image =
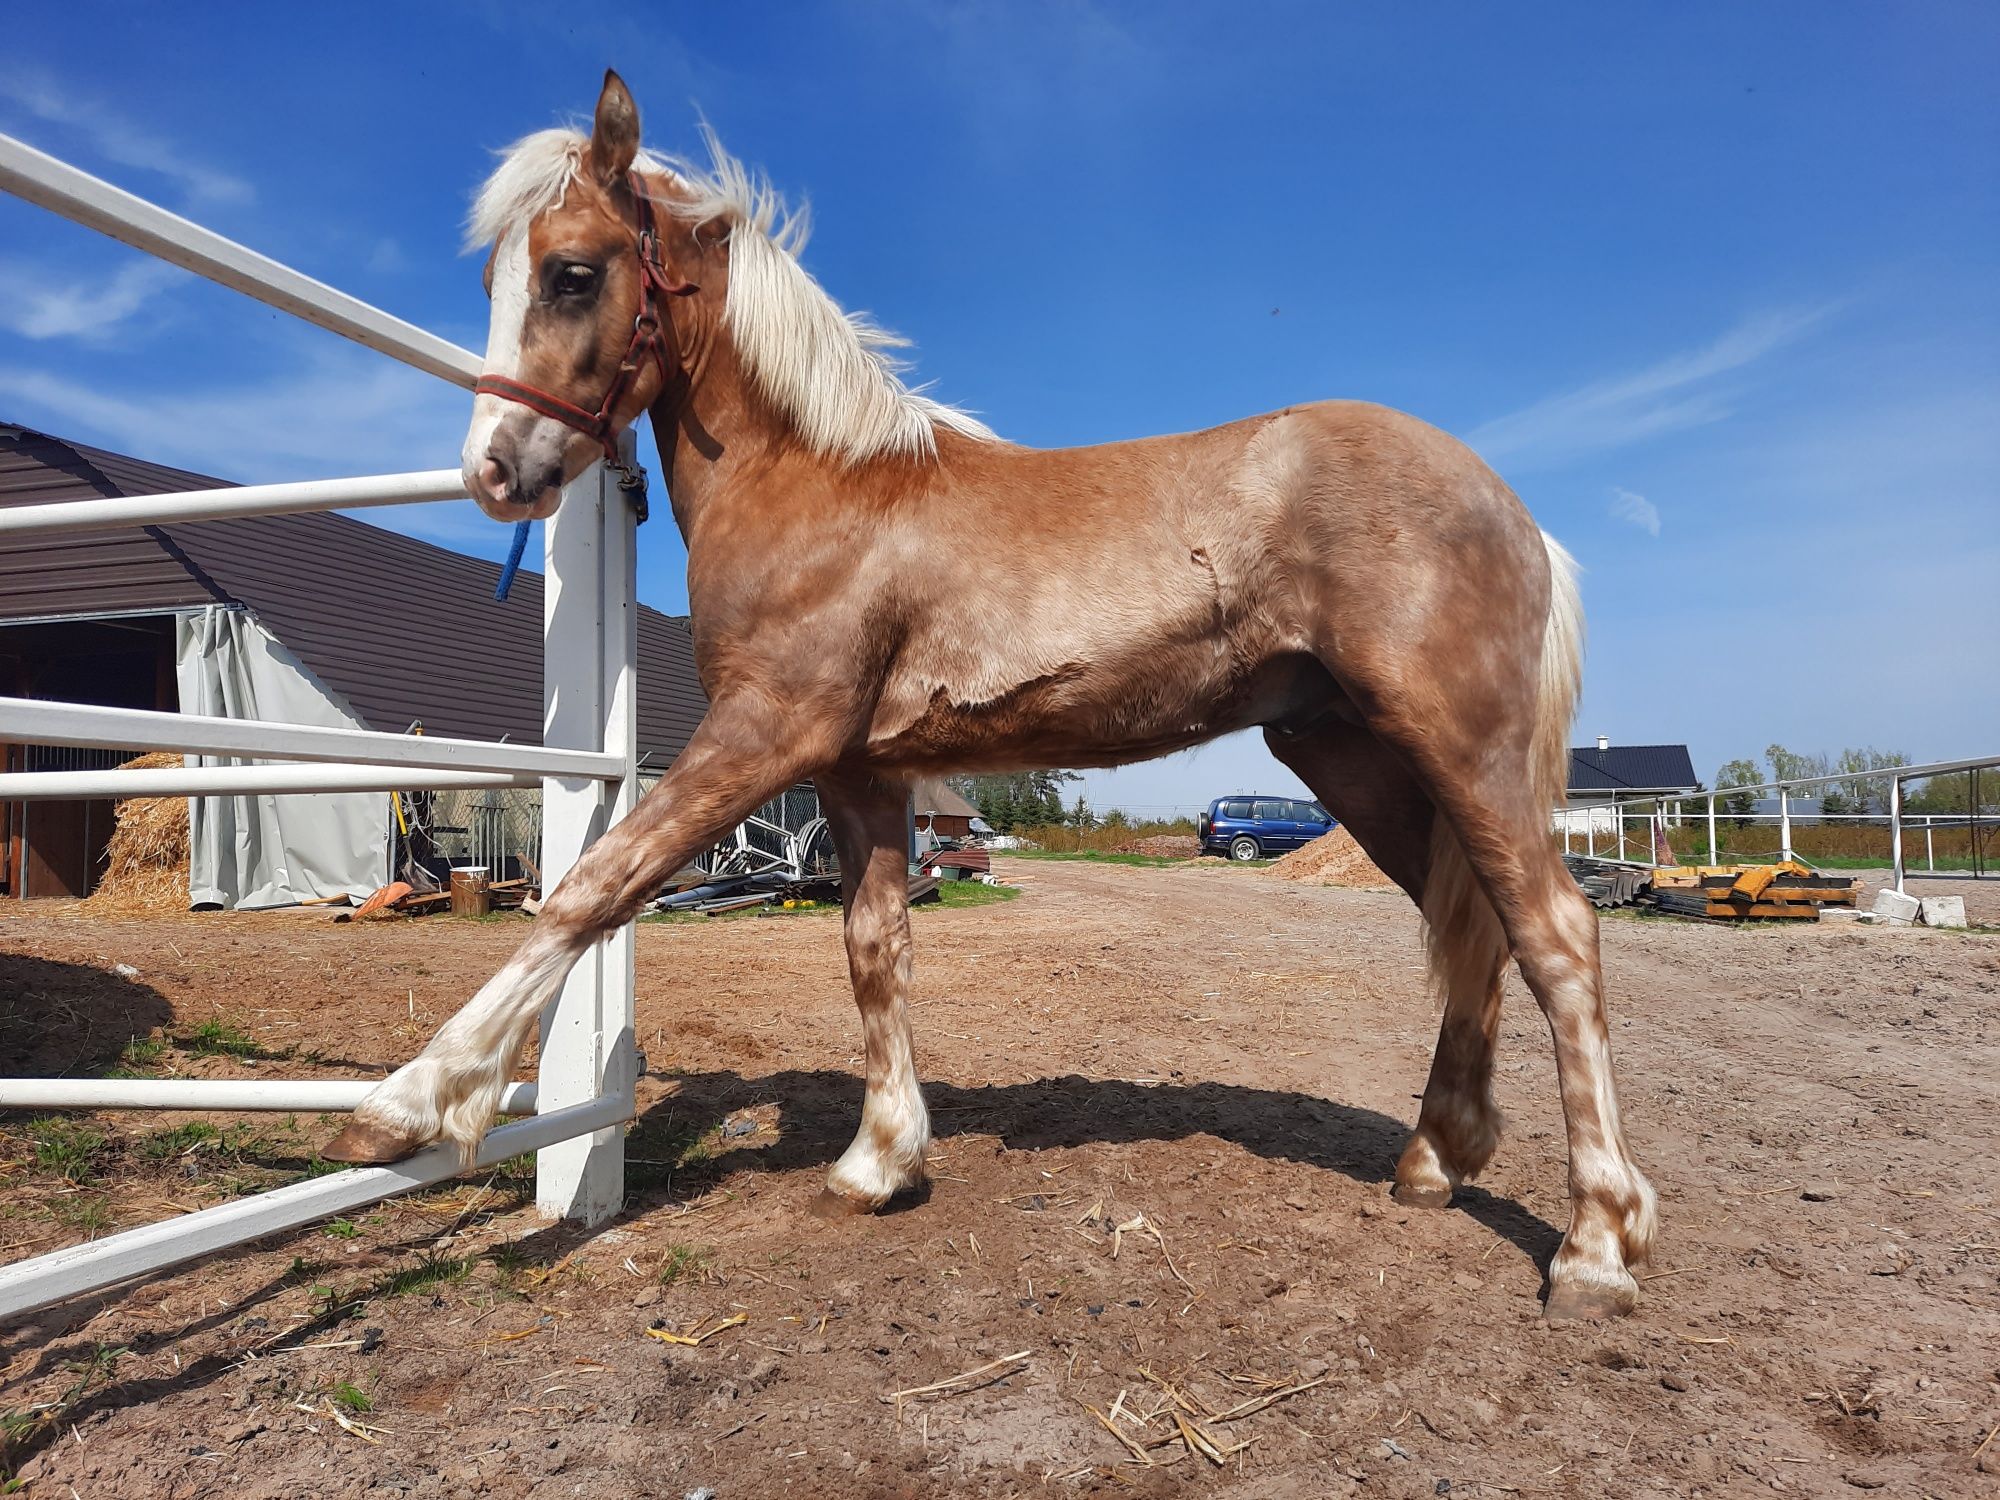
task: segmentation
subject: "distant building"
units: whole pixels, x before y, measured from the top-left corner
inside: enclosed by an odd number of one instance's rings
[[[977,808],[941,778],[918,778],[912,785],[912,811],[914,827],[918,831],[928,831],[941,838],[967,838],[978,832],[991,832],[990,827],[979,817]]]
[[[1687,745],[1677,744],[1614,746],[1602,735],[1594,745],[1571,748],[1567,789],[1567,808],[1553,813],[1552,826],[1556,832],[1577,837],[1619,837],[1621,821],[1618,805],[1636,802],[1663,802],[1678,815],[1677,800],[1695,793],[1698,784]]]

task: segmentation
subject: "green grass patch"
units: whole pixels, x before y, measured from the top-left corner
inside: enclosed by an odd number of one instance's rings
[[[37,1168],[80,1186],[95,1182],[107,1151],[107,1137],[103,1131],[85,1122],[66,1117],[50,1116],[31,1121],[28,1130]]]
[[[149,1036],[131,1038],[122,1050],[118,1064],[109,1070],[106,1076],[113,1078],[141,1078],[150,1076],[168,1050],[165,1040]]]
[[[714,1258],[713,1249],[684,1245],[673,1245],[661,1259],[658,1278],[662,1286],[671,1286],[683,1280],[700,1280],[706,1277]]]
[[[143,1138],[139,1146],[139,1154],[144,1159],[157,1162],[182,1155],[200,1146],[219,1141],[224,1133],[214,1125],[204,1121],[197,1121],[150,1134]]]
[[[350,1381],[343,1380],[336,1383],[328,1394],[332,1401],[352,1414],[365,1414],[375,1410],[375,1401]]]
[[[335,1218],[322,1227],[322,1233],[330,1237],[346,1240],[356,1239],[361,1233],[361,1227],[351,1220],[344,1218]]]
[[[945,881],[939,887],[937,900],[911,909],[918,912],[933,908],[956,909],[979,907],[1008,902],[1020,897],[1021,889],[1010,886],[991,886],[975,881]]]
[[[219,1019],[211,1018],[175,1039],[182,1048],[198,1055],[226,1055],[244,1059],[261,1059],[275,1056],[261,1047],[249,1034]]]

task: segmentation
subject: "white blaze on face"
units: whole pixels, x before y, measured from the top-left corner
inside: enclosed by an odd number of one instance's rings
[[[522,356],[525,321],[531,298],[527,226],[518,224],[499,244],[493,258],[489,338],[482,373],[518,379]],[[473,475],[487,456],[495,429],[514,404],[493,395],[476,395],[472,420],[462,453],[464,473]]]

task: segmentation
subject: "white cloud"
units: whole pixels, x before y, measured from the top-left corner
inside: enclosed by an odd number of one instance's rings
[[[9,287],[9,296],[0,303],[0,327],[34,341],[66,337],[93,339],[105,336],[154,299],[159,292],[186,274],[162,262],[147,259],[123,265],[109,277],[55,283],[45,269],[17,261],[0,261],[0,282]]]
[[[1612,448],[1657,435],[1712,423],[1731,414],[1730,390],[1718,382],[1797,339],[1826,313],[1820,310],[1772,313],[1745,321],[1705,347],[1671,356],[1635,373],[1598,381],[1479,425],[1466,441],[1490,461],[1512,460],[1508,467],[1519,469],[1562,462],[1585,453]]]
[[[193,201],[209,203],[244,203],[255,197],[247,181],[185,155],[150,130],[144,129],[52,77],[21,68],[11,60],[6,75],[0,77],[0,98],[42,122],[67,128],[84,137],[96,152],[111,161],[164,176],[178,184]]]
[[[1610,513],[1616,518],[1647,532],[1650,536],[1659,537],[1661,529],[1660,515],[1656,505],[1640,494],[1618,487],[1612,487]]]
[[[348,345],[310,347],[324,337],[302,331],[298,340],[285,339],[286,350],[297,347],[297,375],[195,386],[179,380],[127,390],[104,380],[83,384],[44,369],[0,363],[0,395],[11,418],[140,457],[237,481],[264,482],[342,475],[455,468],[469,412],[470,395],[441,381]]]

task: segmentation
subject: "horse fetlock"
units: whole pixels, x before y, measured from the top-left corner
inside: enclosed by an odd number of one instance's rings
[[[1421,1123],[1410,1137],[1397,1164],[1392,1195],[1400,1203],[1413,1207],[1440,1208],[1447,1206],[1462,1179],[1447,1163],[1432,1133]]]

